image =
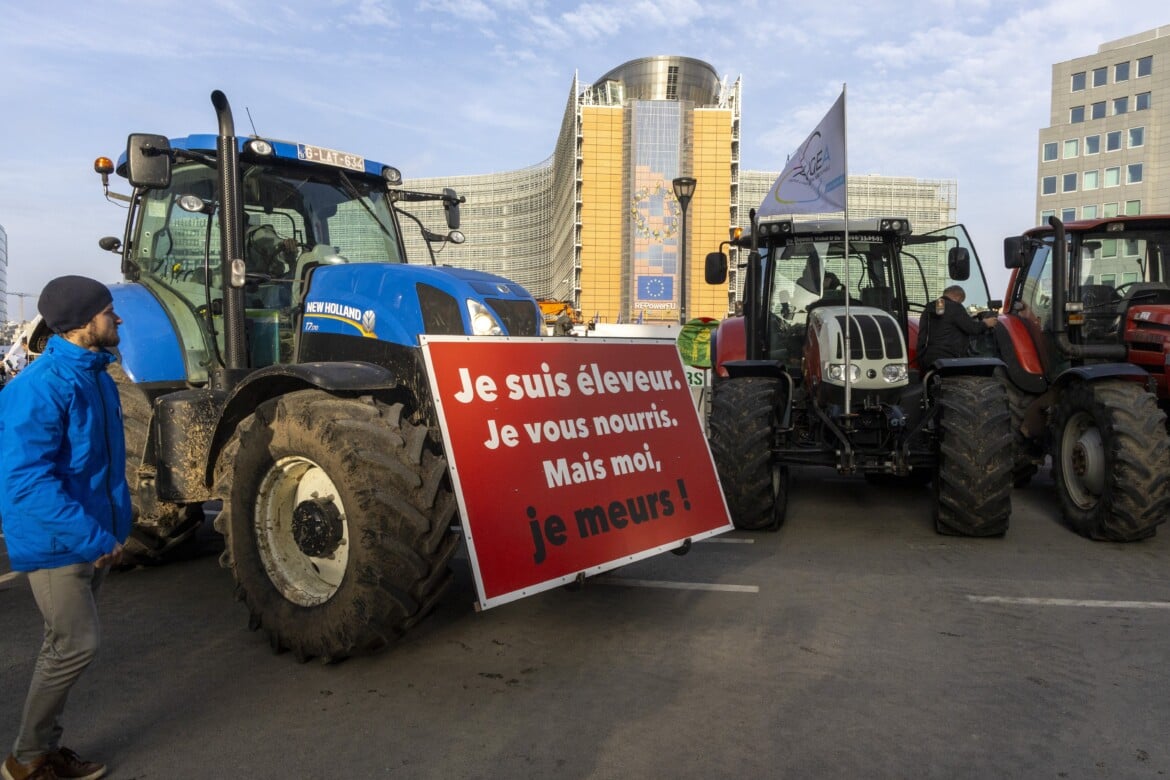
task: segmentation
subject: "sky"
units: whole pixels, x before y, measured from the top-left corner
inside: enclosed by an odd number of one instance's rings
[[[209,93],[224,90],[235,113],[236,130],[344,150],[397,166],[407,178],[487,173],[525,168],[551,156],[574,75],[585,85],[631,59],[658,55],[684,55],[709,62],[729,83],[742,76],[741,168],[779,171],[847,84],[849,173],[951,179],[958,182],[958,215],[973,237],[995,298],[1003,294],[1002,239],[1034,224],[1039,129],[1049,125],[1052,64],[1095,53],[1099,44],[1170,23],[1163,0],[1129,0],[1106,7],[1097,0],[919,0],[813,3],[778,0],[415,0],[207,0],[200,2],[5,0],[0,5],[0,223],[8,233],[8,291],[36,295],[51,277],[73,273],[118,282],[118,258],[98,248],[99,237],[123,234],[124,210],[105,199],[92,162],[99,154],[117,159],[132,131],[178,136],[217,130]],[[36,299],[9,295],[9,318],[33,317]],[[112,190],[128,192],[124,179],[112,176]]]

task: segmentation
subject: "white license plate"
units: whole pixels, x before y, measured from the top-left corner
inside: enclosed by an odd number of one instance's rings
[[[365,171],[365,161],[363,157],[334,150],[310,145],[298,144],[298,157],[303,160],[340,167],[356,171]]]

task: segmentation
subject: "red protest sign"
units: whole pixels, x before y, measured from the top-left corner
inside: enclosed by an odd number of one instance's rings
[[[491,607],[571,581],[581,573],[593,575],[675,547],[687,539],[701,539],[733,528],[676,346],[672,341],[589,339],[423,337],[423,350],[459,501],[481,608]]]

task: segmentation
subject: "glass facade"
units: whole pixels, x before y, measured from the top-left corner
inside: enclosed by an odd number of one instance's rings
[[[424,191],[451,186],[467,198],[462,208],[464,245],[443,245],[437,262],[492,271],[518,281],[537,297],[568,301],[588,320],[603,322],[678,322],[685,262],[687,317],[726,317],[743,289],[738,258],[733,249],[727,286],[707,285],[703,279],[704,257],[727,241],[729,228],[745,225],[748,208],[757,207],[780,171],[741,172],[739,157],[741,82],[722,79],[709,64],[685,57],[662,56],[628,61],[587,86],[573,78],[552,157],[528,169],[493,174],[407,180],[405,187]],[[956,221],[956,182],[880,176],[849,177],[850,216],[906,216],[918,232],[943,227]],[[698,182],[687,212],[685,259],[682,244],[682,215],[671,181],[678,176],[691,176]],[[443,225],[442,207],[428,202],[404,205],[433,230]],[[427,246],[408,224],[403,235],[412,262],[427,262]]]

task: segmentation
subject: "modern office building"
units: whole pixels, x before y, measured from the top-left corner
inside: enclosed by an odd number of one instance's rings
[[[538,297],[569,301],[586,316],[604,322],[678,322],[685,283],[687,316],[726,317],[742,285],[733,257],[730,284],[712,287],[703,281],[704,257],[727,240],[731,227],[747,225],[748,209],[759,204],[779,172],[740,171],[741,79],[721,78],[710,64],[686,57],[660,56],[631,60],[584,86],[574,77],[552,156],[528,169],[493,174],[407,180],[407,187],[426,191],[451,186],[467,197],[462,212],[466,244],[442,246],[438,262],[495,272],[518,281]],[[899,215],[911,217],[917,230],[941,227],[955,221],[956,182],[873,176],[849,176],[850,217]],[[683,212],[671,186],[677,177],[693,177],[698,184],[686,210],[686,259],[683,263]],[[409,204],[432,229],[443,222],[439,205]],[[426,257],[427,248],[415,230],[406,229],[411,257]],[[775,159],[783,159],[789,150],[777,150]]]
[[[1170,213],[1170,77],[1170,26],[1164,26],[1100,45],[1096,53],[1052,65],[1050,126],[1040,130],[1037,193],[1037,224],[1055,215],[1063,221],[1130,214]]]

